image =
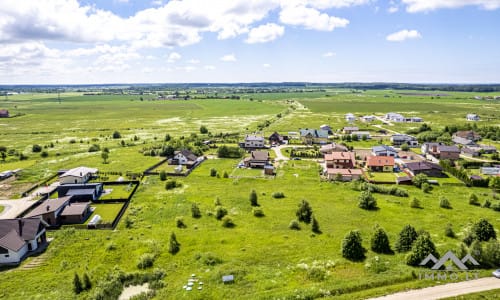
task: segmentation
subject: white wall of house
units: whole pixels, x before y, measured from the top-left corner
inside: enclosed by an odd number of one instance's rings
[[[20,262],[22,257],[28,252],[28,244],[26,244],[17,252],[13,251],[9,249],[8,248],[8,253],[4,254],[0,254],[0,264],[7,263],[16,263]]]
[[[264,146],[264,141],[256,140],[253,140],[249,141],[245,141],[245,147],[248,148],[263,148]]]
[[[81,184],[87,182],[90,178],[90,174],[87,174],[81,177],[79,176],[70,176],[72,175],[61,177],[60,180],[59,180],[61,184]]]
[[[177,161],[178,159],[178,164],[184,165],[185,164],[189,161],[188,160],[182,153],[179,153],[174,157]]]

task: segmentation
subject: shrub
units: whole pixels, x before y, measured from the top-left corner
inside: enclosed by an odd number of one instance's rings
[[[80,294],[83,290],[82,282],[81,281],[77,273],[75,273],[73,281],[73,290],[75,293],[76,294]]]
[[[415,229],[415,228],[408,224],[409,225],[405,225],[400,233],[397,241],[395,245],[395,248],[397,252],[406,252],[410,250],[412,246],[414,241],[417,239],[418,235]]]
[[[373,256],[375,257],[371,258],[367,264],[365,264],[365,268],[377,274],[380,273],[384,272],[389,269],[388,264],[388,263],[389,262],[385,261],[378,256]]]
[[[439,199],[439,205],[441,208],[450,209],[452,208],[451,204],[448,199],[442,196]]]
[[[258,202],[258,198],[257,194],[255,190],[252,190],[249,196],[249,200],[251,204],[251,206],[259,206]]]
[[[496,233],[494,228],[492,224],[490,223],[485,219],[482,218],[473,224],[472,231],[475,239],[479,241],[487,241],[491,239],[496,239]]]
[[[482,207],[486,208],[490,208],[491,204],[491,201],[488,199],[487,198],[482,206]]]
[[[362,245],[362,240],[361,235],[358,230],[353,230],[346,235],[342,241],[341,249],[342,251],[342,256],[347,259],[354,261],[360,261],[364,259],[366,250]]]
[[[434,257],[439,258],[439,254],[437,251],[435,246],[430,237],[429,233],[423,232],[425,233],[420,234],[416,240],[412,248],[412,252],[408,254],[406,258],[406,262],[408,265],[415,266],[419,265],[421,261],[425,259],[431,253]]]
[[[445,236],[452,238],[455,238],[456,235],[455,234],[452,227],[452,224],[447,224],[446,228],[445,229]]]
[[[491,205],[491,209],[493,209],[495,211],[500,211],[500,203],[493,203],[495,204]]]
[[[182,187],[182,183],[178,182],[174,180],[169,180],[167,181],[165,186],[166,190],[169,190],[174,189],[178,187]]]
[[[113,242],[109,242],[111,243],[108,243],[106,247],[106,251],[112,251],[116,250],[117,247],[115,243]]]
[[[100,151],[100,146],[96,144],[92,144],[94,145],[90,146],[88,152],[96,152]]]
[[[375,199],[369,191],[362,191],[360,195],[358,199],[359,199],[358,206],[359,207],[363,209],[369,210],[373,210],[377,208],[377,203]]]
[[[176,236],[174,232],[172,232],[169,241],[169,247],[168,252],[174,255],[179,252],[180,248],[180,243],[177,241]]]
[[[421,187],[423,183],[427,183],[428,179],[427,175],[426,175],[422,173],[420,174],[418,174],[412,178],[412,182],[416,187],[421,188]]]
[[[326,278],[327,274],[327,272],[324,267],[315,265],[314,265],[307,269],[307,278],[314,281],[322,281]]]
[[[421,208],[421,204],[419,200],[415,197],[414,196],[410,203],[410,207],[413,208]]]
[[[312,232],[319,234],[323,233],[322,232],[320,228],[319,222],[317,220],[313,215],[312,220],[312,224],[311,228]]]
[[[469,197],[469,204],[472,205],[478,206],[480,205],[479,200],[476,194],[472,193],[471,193]]]
[[[214,254],[210,252],[206,252],[208,253],[201,254],[197,254],[196,257],[197,260],[201,260],[202,263],[208,266],[213,266],[222,263],[222,259],[218,257]]]
[[[285,198],[285,194],[282,192],[274,192],[272,195],[273,198],[277,199],[281,198]]]
[[[200,218],[201,216],[201,212],[197,203],[192,203],[191,209],[191,213],[193,218]]]
[[[155,260],[155,256],[151,253],[145,253],[140,256],[138,261],[137,266],[140,269],[145,269],[150,267],[153,266],[154,260]]]
[[[217,173],[217,170],[215,168],[211,168],[210,171],[210,176],[212,177],[216,177]]]
[[[200,133],[203,134],[207,134],[208,132],[208,130],[206,126],[202,125],[200,127]]]
[[[42,151],[42,147],[40,145],[36,144],[35,143],[32,147],[32,152],[37,153]]]
[[[235,223],[234,223],[232,218],[231,217],[226,215],[222,219],[222,226],[227,228],[231,228],[235,226]]]
[[[92,283],[87,273],[84,273],[83,276],[83,289],[86,290],[90,290],[92,287]]]
[[[227,209],[222,206],[217,206],[215,210],[215,216],[217,220],[221,220],[223,217],[227,215]]]
[[[113,139],[117,139],[121,138],[121,134],[117,131],[114,131],[112,135]]]
[[[223,176],[223,178],[229,178],[229,175],[227,171],[224,171]]]
[[[184,222],[184,220],[182,216],[180,216],[175,218],[176,226],[179,228],[186,228],[187,226]]]
[[[159,175],[161,181],[165,181],[167,179],[167,175],[165,171],[166,170],[162,170],[159,174]]]
[[[430,192],[432,188],[429,183],[426,182],[421,185],[421,189],[424,193],[428,193]]]
[[[49,155],[50,154],[46,151],[42,151],[41,153],[41,157],[44,158],[48,157]]]
[[[257,217],[263,217],[265,216],[264,212],[262,208],[258,208],[256,207],[252,209],[253,213],[254,216]]]
[[[296,210],[296,215],[298,219],[298,221],[308,224],[311,222],[312,213],[312,209],[308,202],[306,200],[302,200],[297,211]]]
[[[384,229],[378,226],[376,226],[373,235],[371,239],[371,250],[377,253],[388,254],[389,254],[393,253],[392,249],[391,249],[388,236]]]
[[[289,224],[288,228],[294,230],[300,230],[301,228],[298,220],[292,220]]]

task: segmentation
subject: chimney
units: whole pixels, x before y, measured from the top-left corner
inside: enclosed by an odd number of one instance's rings
[[[23,230],[23,223],[22,219],[19,218],[18,220],[19,230],[19,236],[21,236],[22,238]]]
[[[47,211],[51,210],[50,209],[50,205],[47,205],[46,208]]]

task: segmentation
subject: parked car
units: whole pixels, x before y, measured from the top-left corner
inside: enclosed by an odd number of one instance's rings
[[[301,160],[301,158],[299,157],[296,157],[292,158],[292,160]]]
[[[500,269],[498,269],[493,272],[492,273],[493,276],[500,279]]]

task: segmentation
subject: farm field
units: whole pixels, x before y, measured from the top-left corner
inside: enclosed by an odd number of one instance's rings
[[[291,160],[279,164],[274,177],[263,176],[262,171],[235,168],[242,159],[208,158],[187,177],[174,178],[182,185],[168,191],[159,176],[144,176],[116,230],[77,230],[70,228],[48,232],[53,239],[40,266],[28,269],[1,270],[0,299],[93,299],[98,285],[115,269],[127,272],[152,272],[156,269],[165,270],[164,286],[158,289],[154,299],[309,299],[337,295],[342,299],[359,299],[405,289],[433,285],[434,281],[414,278],[420,269],[405,265],[405,254],[381,255],[370,250],[370,239],[376,224],[387,230],[392,248],[403,225],[410,224],[418,230],[427,230],[441,255],[450,250],[458,250],[469,226],[481,218],[486,218],[496,229],[500,229],[500,212],[467,203],[470,192],[478,195],[481,204],[488,200],[499,203],[489,188],[466,188],[453,176],[438,180],[441,185],[426,193],[413,186],[403,186],[409,193],[409,198],[374,193],[379,209],[369,212],[358,207],[359,192],[352,189],[351,184],[326,182],[320,179],[318,163],[314,160]],[[0,171],[22,168],[22,174],[9,185],[18,190],[46,179],[60,170],[83,165],[97,168],[102,172],[140,173],[163,158],[143,154],[145,148],[164,144],[166,134],[180,139],[195,134],[211,139],[216,133],[235,133],[238,139],[257,130],[264,121],[271,123],[261,131],[265,136],[275,131],[285,133],[327,124],[336,130],[348,125],[344,118],[345,113],[382,115],[391,111],[421,118],[434,129],[464,123],[466,113],[473,112],[485,118],[476,125],[500,126],[500,103],[472,100],[472,93],[449,93],[448,97],[410,96],[390,91],[367,91],[362,93],[330,90],[325,92],[241,95],[241,100],[216,99],[201,100],[151,101],[146,95],[141,102],[140,96],[86,96],[76,93],[61,94],[61,104],[56,94],[28,94],[14,95],[0,105],[22,116],[0,120],[0,145],[23,153],[29,158],[20,161],[14,156],[8,156],[5,162],[0,162]],[[351,230],[360,230],[367,257],[363,262],[352,262],[341,257],[341,240]],[[288,228],[302,199],[309,201],[322,233],[312,233],[311,225],[300,223],[301,231]],[[88,273],[95,287],[76,296],[70,288],[75,273]],[[107,221],[112,221],[123,204],[101,204],[93,211]],[[215,217],[216,201],[227,210],[234,223],[234,227],[226,228]],[[204,289],[187,292],[182,288],[190,274],[195,274],[204,281]],[[249,198],[251,190],[256,190],[263,217],[255,217]],[[404,132],[421,124],[404,123],[382,126],[397,132]],[[174,255],[169,253],[169,237],[173,231],[180,245],[180,251]],[[146,254],[154,257],[151,268],[138,269],[139,258]],[[377,256],[387,269],[378,273],[367,266]],[[112,198],[128,196],[127,186],[113,186]],[[104,162],[100,151],[88,152],[93,143],[109,150],[109,158]],[[360,141],[349,144],[357,148],[370,148],[378,141]],[[452,209],[439,208],[439,197],[446,197],[451,203]],[[199,205],[201,218],[193,218],[190,211],[194,202]],[[236,278],[233,284],[223,285],[220,277],[231,274]],[[48,156],[44,157],[32,151],[33,144],[40,144]],[[396,179],[395,174],[376,173],[377,180]],[[444,236],[447,225],[451,224],[457,238]],[[411,198],[420,200],[422,209],[410,208]],[[379,128],[356,121],[356,124],[376,132]],[[200,134],[200,125],[206,126],[213,136]],[[176,227],[176,221],[182,216],[186,228]],[[285,194],[284,198],[276,199],[271,196],[278,191]],[[491,270],[480,270],[481,276],[489,276]],[[114,131],[119,131],[121,138],[113,138]],[[220,176],[209,176],[213,168]],[[28,258],[23,264],[29,264],[34,258]],[[490,142],[500,148],[498,141]],[[222,178],[226,171],[230,178]]]

